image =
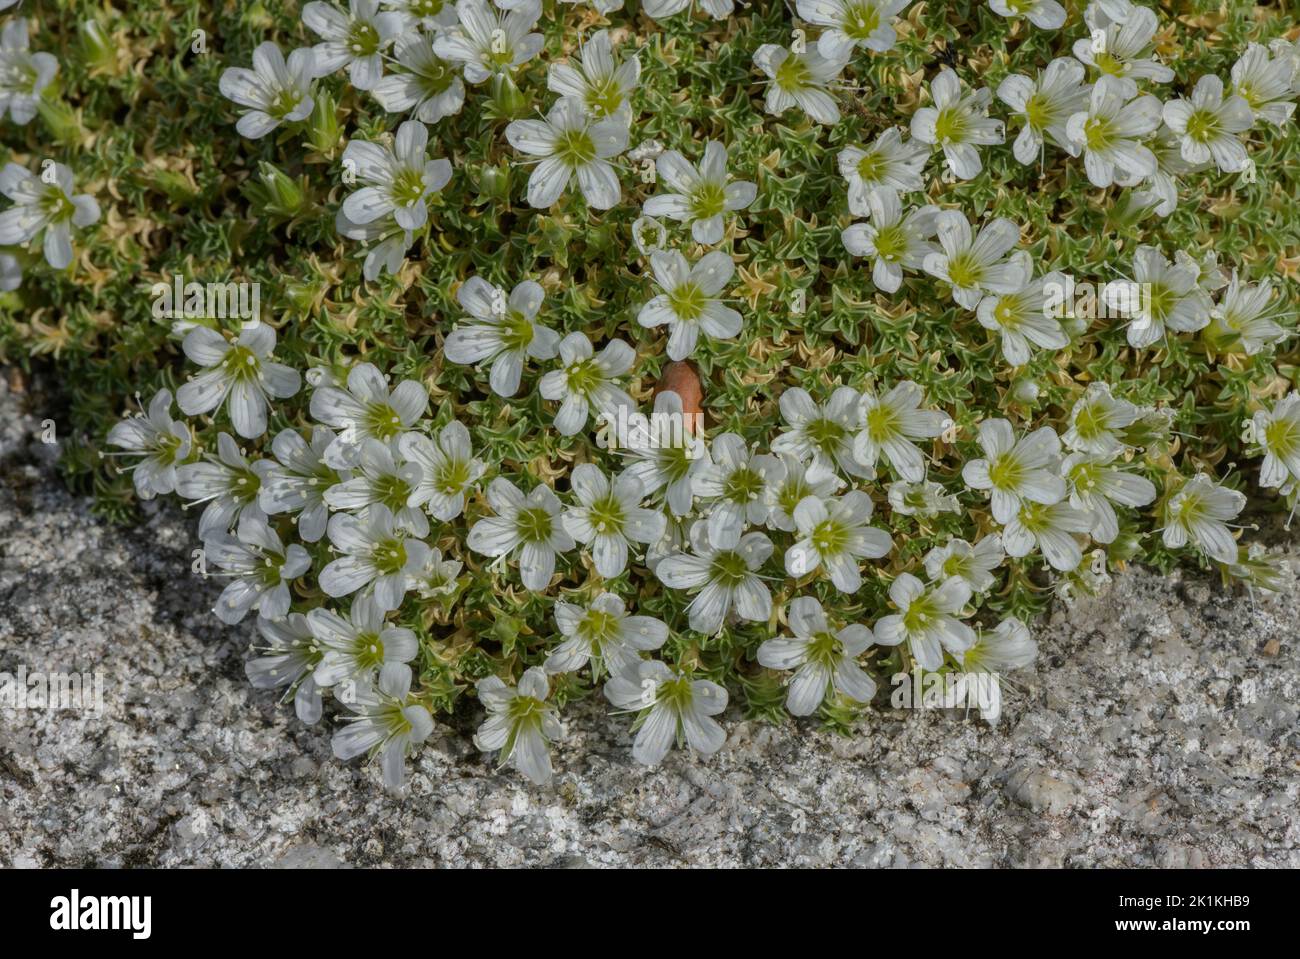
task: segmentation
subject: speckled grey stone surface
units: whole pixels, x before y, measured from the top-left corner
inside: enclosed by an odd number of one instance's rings
[[[207,612],[216,588],[189,575],[194,521],[173,506],[150,507],[142,526],[124,530],[98,520],[53,475],[54,449],[37,441],[38,418],[0,384],[0,670],[103,671],[104,712],[0,711],[0,865],[318,866],[433,865],[1300,866],[1300,753],[1297,748],[1299,610],[1294,572],[1287,593],[1253,602],[1196,574],[1166,579],[1141,571],[1120,575],[1106,596],[1057,609],[1037,630],[1041,651],[996,728],[947,712],[882,712],[851,738],[836,738],[803,724],[779,728],[727,718],[729,740],[710,761],[675,752],[659,769],[647,770],[631,761],[626,721],[593,704],[567,712],[570,740],[557,748],[554,785],[538,790],[511,773],[496,773],[468,742],[474,714],[438,730],[412,764],[409,795],[395,800],[380,789],[377,771],[331,759],[327,726],[307,727],[244,679],[242,663],[250,629],[225,629]]]

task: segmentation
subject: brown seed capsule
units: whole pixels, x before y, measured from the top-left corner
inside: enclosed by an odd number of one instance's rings
[[[702,426],[702,405],[703,395],[702,382],[696,366],[692,361],[672,361],[666,364],[654,392],[655,397],[666,391],[674,392],[681,398],[683,410],[685,427],[693,433],[697,433],[697,425]]]

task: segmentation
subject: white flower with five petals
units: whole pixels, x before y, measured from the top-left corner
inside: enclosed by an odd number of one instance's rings
[[[847,54],[832,59],[825,57],[813,46],[798,54],[776,44],[763,44],[754,55],[754,64],[769,78],[765,99],[765,108],[772,116],[780,116],[793,106],[798,106],[816,123],[831,125],[839,123],[840,113],[835,100],[826,88],[842,71],[847,63]]]
[[[708,541],[707,524],[699,520],[691,529],[692,553],[679,553],[667,556],[659,562],[655,570],[657,577],[669,588],[697,592],[688,608],[690,628],[705,635],[713,635],[719,632],[733,612],[741,619],[765,623],[771,615],[771,593],[757,572],[772,555],[773,545],[764,533],[752,532],[742,536],[734,549],[719,549]]]
[[[667,351],[672,360],[682,360],[692,356],[701,332],[714,339],[730,339],[739,334],[743,319],[737,311],[725,305],[719,296],[731,281],[735,267],[730,255],[722,251],[714,251],[706,254],[692,266],[679,251],[654,251],[650,258],[655,280],[664,292],[654,297],[639,310],[637,321],[641,326],[649,328],[665,325],[669,328]]]
[[[548,208],[555,204],[571,182],[576,181],[589,207],[595,210],[609,210],[621,199],[621,189],[615,169],[609,161],[623,152],[628,146],[628,128],[618,116],[594,121],[587,113],[584,103],[576,98],[565,97],[556,102],[544,120],[515,120],[506,127],[506,139],[519,151],[540,160],[528,179],[527,202],[534,208]]]
[[[586,335],[579,331],[567,335],[558,345],[560,368],[544,374],[539,384],[539,392],[544,399],[562,402],[555,416],[555,428],[564,436],[573,436],[585,427],[592,408],[608,421],[618,418],[620,408],[630,412],[635,409],[635,402],[615,381],[631,369],[636,359],[635,350],[621,339],[610,340],[597,355]]]
[[[252,69],[233,67],[224,70],[219,82],[220,93],[245,109],[236,124],[237,132],[250,139],[259,139],[284,123],[296,123],[307,119],[314,109],[314,93],[312,83],[315,76],[316,62],[312,47],[293,50],[286,61],[278,46],[267,40],[253,51]]]
[[[746,208],[754,201],[757,187],[751,181],[728,181],[726,147],[720,142],[711,140],[706,143],[703,158],[698,169],[676,150],[665,151],[656,160],[658,176],[666,183],[672,192],[658,194],[646,200],[643,209],[645,215],[651,217],[667,217],[691,226],[693,240],[707,246],[719,243],[723,240],[725,214]]]
[[[1047,425],[1017,440],[1010,422],[1002,418],[985,419],[979,426],[979,442],[987,457],[969,460],[962,469],[962,477],[970,488],[991,491],[993,516],[997,522],[1005,524],[1012,520],[1024,500],[1044,505],[1059,503],[1067,495],[1065,482],[1056,472],[1060,459],[1060,441],[1055,431]]]
[[[1004,123],[987,115],[993,93],[987,88],[964,92],[954,71],[945,67],[931,82],[930,91],[933,106],[919,108],[913,115],[910,124],[912,137],[920,142],[941,147],[951,174],[959,179],[968,180],[978,175],[983,167],[977,146],[1002,144],[1005,139]]]
[[[90,194],[74,194],[74,181],[71,169],[62,163],[51,163],[39,177],[20,165],[10,162],[0,172],[0,193],[14,202],[14,206],[0,213],[0,246],[20,246],[40,237],[43,255],[47,264],[55,270],[65,270],[73,261],[72,229],[90,226],[100,219],[100,206]]]
[[[557,554],[571,551],[576,544],[561,522],[561,504],[553,491],[547,485],[537,485],[527,496],[505,477],[496,477],[488,487],[486,500],[497,515],[478,520],[468,534],[467,545],[477,553],[504,560],[517,555],[522,583],[528,590],[541,591],[547,588],[554,573]]]
[[[675,671],[659,660],[646,660],[639,663],[635,672],[614,677],[605,684],[604,694],[618,709],[639,711],[634,728],[636,734],[632,756],[639,762],[653,766],[661,761],[675,742],[680,745],[684,741],[703,755],[711,755],[721,748],[726,739],[725,730],[712,718],[725,710],[728,702],[727,690],[708,680],[693,679],[688,673]]]
[[[976,637],[973,629],[960,619],[960,615],[971,596],[971,588],[965,580],[955,576],[928,587],[910,573],[900,573],[889,587],[889,597],[899,612],[884,617],[877,621],[874,631],[875,640],[879,645],[895,646],[907,642],[912,657],[923,670],[933,671],[943,666],[944,650],[958,657],[974,644]]]
[[[342,211],[350,222],[364,225],[390,215],[402,230],[420,230],[427,222],[429,201],[450,181],[452,169],[449,161],[443,158],[430,159],[427,155],[428,129],[418,120],[409,120],[399,125],[392,150],[379,143],[354,140],[344,149],[342,161],[346,169],[351,170],[362,185],[343,201]]]
[[[787,620],[794,636],[771,639],[761,643],[757,653],[758,662],[767,668],[795,671],[789,682],[786,703],[787,710],[794,716],[811,716],[833,690],[860,704],[869,703],[876,693],[876,684],[857,662],[858,657],[874,643],[874,636],[867,627],[855,623],[833,631],[821,604],[813,597],[798,597],[791,602]]]
[[[596,571],[606,579],[618,577],[627,566],[630,542],[652,545],[663,538],[666,522],[663,513],[640,507],[645,493],[641,481],[634,476],[624,473],[610,481],[595,464],[585,463],[575,467],[570,478],[570,485],[576,502],[566,510],[562,517],[564,528],[576,541],[589,545]]]
[[[372,90],[383,77],[383,54],[407,24],[407,19],[399,12],[379,12],[379,0],[348,0],[348,11],[321,0],[313,0],[303,7],[302,22],[322,39],[313,48],[315,77],[325,77],[346,66],[351,84],[358,90]]]
[[[556,355],[560,338],[557,333],[536,321],[545,293],[536,281],[526,280],[517,285],[507,298],[505,291],[476,276],[466,281],[458,291],[458,300],[470,315],[471,321],[455,328],[446,338],[443,351],[450,362],[469,365],[492,360],[488,381],[494,393],[501,396],[512,396],[518,391],[525,358],[548,360]]]
[[[510,687],[497,676],[490,676],[478,681],[475,689],[489,715],[474,736],[474,743],[482,752],[497,752],[500,764],[512,766],[536,785],[543,785],[550,781],[553,772],[547,743],[561,737],[563,732],[556,707],[546,701],[550,693],[548,677],[540,667],[532,667],[526,670],[515,687]]]

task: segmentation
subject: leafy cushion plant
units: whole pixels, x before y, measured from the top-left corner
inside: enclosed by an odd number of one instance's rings
[[[997,720],[1003,677],[1036,656],[1026,625],[1053,600],[1096,591],[1125,562],[1208,565],[1256,589],[1276,582],[1269,556],[1239,539],[1247,514],[1295,506],[1300,454],[1293,306],[1300,252],[1294,104],[1300,91],[1300,30],[1274,7],[1211,3],[844,0],[735,5],[729,0],[458,0],[132,4],[122,10],[64,0],[7,5],[0,45],[5,166],[0,175],[0,348],[7,363],[53,362],[66,395],[65,474],[119,520],[158,493],[200,505],[201,569],[226,584],[214,612],[225,622],[257,621],[249,680],[290,698],[306,723],[330,714],[338,757],[373,756],[392,789],[440,714],[478,711],[478,747],[544,783],[566,703],[598,694],[629,715],[636,759],[655,764],[677,743],[708,755],[725,742],[725,715],[808,716],[850,733],[900,673],[943,674]]]

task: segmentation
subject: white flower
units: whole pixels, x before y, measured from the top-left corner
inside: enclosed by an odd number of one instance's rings
[[[1211,321],[1207,332],[1215,343],[1222,348],[1234,348],[1238,346],[1248,355],[1255,355],[1268,346],[1286,338],[1287,332],[1275,321],[1270,304],[1273,292],[1272,280],[1266,277],[1257,284],[1242,281],[1234,271],[1220,302],[1211,310]]]
[[[396,12],[379,12],[379,0],[349,0],[349,9],[346,13],[329,3],[313,0],[303,7],[302,22],[323,40],[312,48],[315,60],[314,74],[318,77],[327,76],[347,65],[351,83],[357,90],[372,90],[381,79],[383,72],[383,53],[409,22],[403,14]]]
[[[963,93],[957,75],[949,68],[945,68],[931,81],[930,90],[933,106],[920,108],[912,116],[910,127],[914,140],[941,147],[950,170],[955,177],[965,180],[975,178],[983,168],[977,146],[1000,144],[1005,140],[1004,122],[987,116],[992,94],[988,88]]]
[[[1197,164],[1212,158],[1222,172],[1237,172],[1243,169],[1248,161],[1247,152],[1238,135],[1250,129],[1253,123],[1252,111],[1246,100],[1235,94],[1224,99],[1222,80],[1214,76],[1203,76],[1197,83],[1190,98],[1170,100],[1164,104],[1162,113],[1165,124],[1181,139],[1181,154],[1188,163]]]
[[[409,695],[413,671],[404,663],[389,663],[381,669],[377,687],[362,682],[351,696],[346,697],[345,704],[355,715],[348,718],[348,724],[333,735],[332,746],[335,757],[345,761],[363,753],[379,756],[385,785],[391,791],[398,792],[403,788],[405,757],[411,746],[421,744],[433,730],[433,722],[427,708]]]
[[[640,652],[660,649],[670,633],[664,623],[652,617],[627,615],[625,603],[613,593],[602,592],[586,608],[557,600],[555,607],[556,624],[565,638],[548,656],[544,664],[545,672],[552,674],[577,671],[593,660],[593,677],[597,676],[602,668],[613,677],[635,671],[641,661]]]
[[[172,393],[163,388],[150,401],[147,414],[138,413],[119,422],[108,433],[106,442],[125,451],[117,454],[101,454],[101,456],[140,456],[139,461],[118,472],[131,471],[136,494],[142,499],[150,499],[159,494],[167,494],[175,491],[178,465],[188,457],[191,447],[191,435],[185,424],[173,420],[171,415]]]
[[[459,23],[458,27],[438,34],[433,41],[433,51],[440,59],[463,64],[465,78],[472,83],[481,83],[495,74],[507,74],[534,57],[543,47],[544,39],[541,33],[530,32],[541,15],[541,0],[524,0],[508,12],[495,10],[484,0],[458,0],[456,7]]]
[[[860,399],[859,412],[862,429],[854,440],[854,455],[858,462],[874,471],[882,452],[899,476],[911,482],[923,481],[925,473],[925,458],[914,441],[940,436],[950,421],[941,411],[919,409],[925,397],[922,388],[912,381],[901,381],[881,397],[872,389],[864,391]]]
[[[771,639],[761,643],[757,653],[758,662],[769,669],[795,670],[789,684],[786,705],[789,712],[796,716],[812,715],[832,689],[858,703],[869,703],[876,693],[876,684],[858,664],[856,659],[875,641],[871,631],[865,626],[853,624],[832,632],[820,602],[811,597],[798,597],[791,602],[787,620],[794,636]]]
[[[496,477],[488,487],[486,500],[498,515],[477,520],[466,541],[470,548],[484,555],[503,558],[517,555],[522,582],[526,589],[540,591],[547,588],[554,573],[556,554],[572,550],[575,544],[573,538],[565,530],[560,519],[561,505],[553,490],[544,485],[538,485],[526,496],[512,483],[503,477]]]
[[[845,248],[851,255],[867,257],[873,260],[872,281],[882,292],[893,293],[900,289],[905,269],[915,272],[923,268],[926,256],[938,252],[938,247],[929,240],[935,235],[939,208],[929,204],[908,210],[905,216],[898,194],[890,190],[876,189],[867,194],[865,202],[872,222],[851,224],[840,234]]]
[[[463,568],[463,563],[453,559],[444,559],[441,549],[434,547],[421,570],[411,578],[411,586],[424,599],[453,596],[457,588],[457,579]]]
[[[1290,83],[1290,88],[1293,93],[1300,94],[1300,39],[1290,41],[1280,37],[1270,42],[1269,49],[1278,60],[1288,64],[1291,68]]]
[[[72,227],[84,228],[98,221],[101,211],[96,200],[88,194],[73,195],[74,185],[72,171],[64,164],[54,163],[44,166],[40,178],[23,167],[10,161],[0,172],[0,193],[14,202],[14,206],[0,213],[0,246],[21,246],[41,235],[43,255],[48,265],[57,270],[67,269],[73,260]]]
[[[259,459],[250,464],[229,434],[223,432],[218,435],[217,456],[206,454],[200,462],[177,466],[176,493],[188,502],[186,508],[205,502],[208,504],[200,518],[198,529],[200,538],[206,539],[219,532],[227,532],[247,510],[263,516],[257,501],[261,484],[275,464],[268,459]]]
[[[907,641],[913,659],[925,670],[934,671],[942,666],[944,649],[957,657],[975,643],[975,635],[970,626],[956,618],[971,597],[971,587],[962,579],[955,576],[928,587],[910,573],[901,573],[889,587],[889,597],[899,612],[882,618],[876,623],[874,634],[876,643],[893,647]]]
[[[1046,30],[1055,30],[1064,25],[1067,16],[1065,8],[1055,0],[990,0],[989,5],[992,11],[1001,16],[1011,18],[1025,17],[1038,28]]]
[[[1113,464],[1114,456],[1075,452],[1062,461],[1061,471],[1069,486],[1071,507],[1092,513],[1093,523],[1088,533],[1099,543],[1106,544],[1114,542],[1119,532],[1118,520],[1112,502],[1135,508],[1150,505],[1156,499],[1156,488],[1150,481]]]
[[[429,200],[450,181],[452,167],[445,158],[431,159],[427,157],[428,129],[420,121],[410,120],[398,126],[393,150],[377,143],[356,140],[350,141],[343,154],[343,163],[353,169],[362,186],[345,198],[342,209],[345,215],[353,223],[366,224],[389,215],[403,230],[419,230],[427,221]]]
[[[694,352],[700,332],[715,339],[731,339],[738,335],[742,326],[742,316],[718,298],[734,276],[734,263],[729,254],[720,250],[707,253],[691,267],[680,252],[671,250],[651,252],[650,259],[656,282],[663,291],[640,308],[637,319],[641,326],[651,328],[662,325],[669,326],[667,353],[672,360],[686,359]]]
[[[1037,656],[1037,645],[1027,627],[1019,618],[1009,617],[1001,621],[992,631],[981,630],[976,643],[961,658],[962,668],[968,671],[984,670],[1003,674],[1029,665]]]
[[[399,226],[391,213],[365,224],[358,224],[351,221],[340,206],[335,218],[335,229],[341,236],[360,241],[367,246],[363,267],[363,275],[367,281],[375,281],[384,271],[396,276],[405,262],[405,254],[414,242],[414,233]]]
[[[250,683],[257,689],[272,689],[286,686],[285,699],[292,694],[298,719],[310,726],[319,721],[323,713],[323,707],[320,688],[312,675],[322,655],[303,613],[290,613],[287,617],[275,621],[258,618],[257,628],[266,645],[252,647],[257,654],[245,662],[245,673]]]
[[[769,78],[765,99],[765,109],[770,115],[779,116],[796,104],[813,122],[831,126],[840,120],[840,112],[834,99],[826,90],[827,85],[840,74],[847,62],[847,56],[828,59],[811,46],[801,53],[794,53],[776,44],[763,44],[754,55],[754,64]]]
[[[1020,231],[1016,224],[1006,218],[994,218],[983,225],[976,237],[964,214],[957,210],[942,210],[936,216],[937,235],[942,251],[929,254],[924,259],[923,268],[929,273],[950,284],[953,297],[959,305],[972,310],[977,308],[985,293],[1014,293],[1021,285],[1024,269],[1006,256],[1019,241]]]
[[[362,597],[371,596],[382,612],[397,609],[410,585],[409,580],[422,569],[429,556],[429,545],[418,539],[410,538],[395,524],[393,514],[385,505],[377,503],[368,507],[364,515],[340,513],[331,517],[328,526],[329,538],[339,556],[322,569],[319,578],[320,587],[329,596],[338,598],[364,589]]]
[[[1097,522],[1092,512],[1061,502],[1046,504],[1022,500],[1016,513],[1011,516],[1002,532],[1002,543],[1008,555],[1017,558],[1027,556],[1037,547],[1052,568],[1064,572],[1075,570],[1082,561],[1082,551],[1073,533],[1089,533]]]
[[[1291,482],[1300,481],[1300,393],[1293,391],[1277,402],[1272,411],[1258,410],[1252,420],[1255,439],[1265,454],[1259,477],[1259,485],[1264,488],[1276,488]]]
[[[569,480],[576,503],[565,511],[562,517],[563,528],[577,541],[590,546],[593,560],[598,574],[607,579],[619,576],[627,566],[630,541],[648,545],[658,542],[664,535],[666,521],[662,513],[640,507],[645,492],[640,480],[626,473],[615,478],[612,484],[595,464],[585,463],[575,467]]]
[[[1129,344],[1135,348],[1148,348],[1163,339],[1167,328],[1179,332],[1193,332],[1203,329],[1209,323],[1212,304],[1210,297],[1199,286],[1199,265],[1188,255],[1179,250],[1172,265],[1156,247],[1140,245],[1134,255],[1134,281],[1141,292],[1140,307],[1128,324],[1127,337]],[[1103,302],[1116,314],[1123,312],[1126,306],[1131,309],[1130,285],[1122,283],[1106,285]]]
[[[506,138],[518,151],[541,159],[529,177],[527,196],[529,204],[536,208],[550,208],[575,178],[587,203],[592,209],[607,210],[615,206],[621,198],[621,189],[615,168],[607,161],[626,150],[628,142],[628,129],[619,118],[592,120],[587,114],[582,102],[574,98],[561,98],[551,109],[545,120],[515,120],[506,127]]]
[[[396,40],[394,54],[399,70],[382,78],[370,92],[388,113],[400,113],[413,110],[415,119],[429,125],[461,112],[465,97],[465,86],[453,65],[439,58],[433,51],[431,37],[416,31],[402,33]],[[454,21],[454,9],[448,3],[443,12],[450,12]]]
[[[549,694],[549,682],[544,671],[538,667],[531,667],[524,672],[516,687],[510,687],[497,676],[490,676],[478,681],[476,686],[478,697],[489,714],[474,736],[475,746],[483,752],[498,752],[499,764],[512,766],[536,785],[544,785],[550,781],[553,772],[547,744],[563,734],[556,707],[545,702]]]
[[[329,510],[324,499],[325,490],[341,481],[337,471],[328,465],[325,459],[326,452],[335,439],[335,434],[327,428],[318,426],[312,429],[310,444],[292,429],[284,429],[272,440],[272,451],[278,463],[268,470],[259,491],[258,500],[260,508],[268,514],[297,513],[298,534],[304,542],[315,543],[323,537],[327,528]]]
[[[1145,95],[1134,99],[1123,83],[1109,76],[1103,76],[1094,86],[1086,109],[1072,115],[1066,123],[1066,134],[1076,156],[1082,150],[1088,179],[1097,187],[1106,187],[1120,179],[1149,177],[1156,172],[1157,166],[1154,154],[1141,140],[1156,131],[1161,121],[1161,102],[1155,96]]]
[[[891,22],[912,0],[797,0],[796,9],[800,18],[823,28],[817,43],[818,53],[828,60],[847,59],[858,46],[878,53],[890,50],[898,39]]]
[[[1158,28],[1156,13],[1147,7],[1130,7],[1124,21],[1116,21],[1107,16],[1093,21],[1094,36],[1075,40],[1072,49],[1073,55],[1083,63],[1098,70],[1101,75],[1099,83],[1108,79],[1116,83],[1125,99],[1132,99],[1137,91],[1136,79],[1147,79],[1157,83],[1167,83],[1175,77],[1173,71],[1156,60],[1153,54],[1153,39]]]
[[[995,579],[993,571],[1001,567],[1005,557],[1000,535],[995,533],[983,537],[973,546],[965,540],[952,538],[942,547],[935,547],[928,552],[923,560],[926,574],[932,582],[941,582],[955,575],[967,583],[974,593],[984,594],[993,586]]]
[[[1005,78],[997,88],[997,97],[1024,119],[1013,148],[1014,156],[1021,164],[1030,164],[1039,159],[1047,140],[1075,155],[1078,149],[1068,139],[1067,122],[1072,115],[1085,109],[1089,99],[1090,89],[1084,82],[1084,67],[1072,58],[1058,58],[1051,61],[1035,82],[1025,75],[1014,74]]]
[[[436,520],[447,522],[462,514],[467,490],[486,472],[486,465],[474,457],[470,436],[466,426],[453,419],[443,427],[436,439],[421,433],[403,433],[396,442],[400,455],[419,470],[406,504],[412,507],[425,506]]]
[[[581,68],[568,62],[552,63],[548,69],[548,89],[562,97],[571,97],[580,101],[593,119],[600,120],[613,118],[629,127],[632,121],[631,96],[637,85],[640,74],[640,62],[635,53],[621,65],[615,60],[608,30],[598,30],[581,47]]]
[[[177,404],[187,416],[209,413],[228,401],[227,413],[237,434],[250,439],[259,437],[266,432],[269,398],[282,399],[295,395],[302,383],[298,371],[270,360],[276,341],[276,331],[266,323],[243,327],[234,343],[229,342],[221,333],[206,326],[197,326],[186,335],[182,344],[186,356],[205,370],[191,378],[177,390]]]
[[[643,209],[644,214],[651,217],[666,217],[690,225],[694,241],[706,245],[720,244],[724,235],[724,214],[748,207],[756,197],[756,185],[747,181],[728,182],[726,147],[720,142],[711,140],[706,143],[703,157],[698,170],[677,150],[664,151],[656,160],[658,174],[672,192],[659,194],[646,200]]]
[[[302,48],[291,51],[287,62],[275,42],[268,41],[259,45],[253,52],[251,69],[231,66],[222,73],[219,83],[220,93],[245,109],[235,126],[239,134],[250,139],[258,139],[285,123],[295,123],[307,119],[314,109],[314,92],[312,83],[316,68],[316,59],[312,48]]]
[[[381,441],[373,438],[362,441],[354,473],[325,491],[324,499],[331,509],[363,513],[375,504],[382,504],[391,512],[398,527],[418,538],[427,536],[429,529],[427,517],[417,505],[408,505],[421,479],[421,468],[418,464],[398,459],[395,441]]]
[[[324,455],[329,465],[339,468],[355,465],[363,442],[368,439],[388,441],[413,428],[425,413],[429,395],[423,384],[415,380],[403,380],[390,391],[387,376],[371,363],[359,363],[348,372],[346,389],[328,383],[315,388],[310,403],[310,412],[313,419],[341,431]]]
[[[644,13],[653,19],[660,20],[670,17],[690,7],[694,0],[643,0],[641,6]],[[724,20],[734,11],[734,0],[698,0],[701,7],[715,20]],[[621,8],[621,0],[618,7],[614,9]]]
[[[462,364],[478,364],[491,359],[489,382],[493,392],[501,396],[512,396],[518,391],[525,358],[549,360],[557,354],[559,334],[535,321],[545,296],[541,285],[529,279],[518,283],[507,299],[504,290],[475,275],[466,281],[458,291],[458,300],[470,315],[471,322],[459,325],[447,336],[444,345],[444,354],[450,362]]]
[[[1054,472],[1060,461],[1060,444],[1058,436],[1051,427],[1042,427],[1017,441],[1011,425],[1005,418],[985,419],[979,426],[979,442],[987,457],[967,461],[961,475],[970,489],[991,490],[993,516],[997,522],[1005,524],[1012,520],[1024,500],[1046,505],[1057,503],[1066,496],[1065,481]]]
[[[841,175],[848,181],[848,202],[850,212],[856,216],[865,216],[871,211],[866,198],[873,192],[880,190],[889,191],[899,194],[923,190],[925,185],[922,171],[930,153],[929,146],[910,139],[904,143],[900,129],[891,127],[880,134],[871,146],[865,148],[853,146],[844,148],[836,157]]]
[[[688,674],[676,672],[659,660],[647,660],[640,663],[635,673],[611,678],[605,685],[604,694],[617,708],[640,711],[633,728],[637,732],[633,748],[633,758],[645,765],[655,765],[661,761],[675,742],[679,745],[684,741],[701,754],[710,755],[722,747],[726,739],[725,731],[712,717],[724,711],[728,701],[727,691],[721,686],[708,680],[692,680]]]
[[[1211,165],[1210,161],[1200,164],[1189,164],[1183,159],[1180,138],[1171,130],[1162,124],[1155,137],[1146,144],[1156,160],[1156,171],[1146,177],[1130,174],[1121,175],[1118,169],[1116,182],[1129,187],[1142,184],[1143,188],[1135,193],[1134,202],[1150,206],[1157,216],[1163,218],[1173,213],[1178,203],[1179,177],[1207,169]]]
[[[1231,69],[1232,92],[1246,101],[1254,117],[1281,127],[1294,114],[1296,107],[1292,78],[1295,62],[1283,55],[1271,60],[1268,49],[1256,43],[1249,43],[1245,52]]]
[[[709,454],[703,440],[692,432],[684,414],[680,395],[671,391],[663,391],[656,396],[651,417],[645,427],[636,429],[628,439],[627,450],[635,460],[623,474],[640,480],[645,496],[653,496],[663,489],[665,500],[673,514],[680,517],[690,512],[693,502],[693,476],[709,463]]]
[[[793,533],[797,528],[794,518],[795,509],[803,499],[809,496],[824,498],[831,496],[843,485],[843,481],[831,474],[813,478],[808,476],[804,464],[795,456],[789,453],[779,453],[779,458],[782,468],[778,474],[770,475],[763,495],[769,510],[766,522],[768,527]]]
[[[574,436],[586,426],[591,408],[607,418],[616,418],[620,407],[629,411],[635,410],[635,403],[625,390],[616,385],[614,381],[628,372],[636,361],[636,351],[622,340],[610,340],[596,356],[592,344],[584,333],[575,332],[567,335],[559,344],[560,369],[546,373],[540,380],[539,393],[547,400],[562,401],[555,417],[555,428],[564,436]]]
[[[1018,275],[1019,280],[1016,289],[984,297],[977,306],[977,319],[984,328],[1000,333],[1002,355],[1010,365],[1017,367],[1027,364],[1032,357],[1031,343],[1042,349],[1057,350],[1068,346],[1070,340],[1058,320],[1052,315],[1047,302],[1068,283],[1063,273],[1055,271],[1033,280],[1032,260],[1025,256],[1012,258],[1008,264]]]
[[[764,533],[752,532],[744,535],[734,549],[716,549],[708,540],[705,522],[698,522],[690,529],[694,554],[679,553],[662,558],[655,570],[657,577],[671,589],[699,591],[688,607],[690,628],[705,635],[714,635],[720,631],[733,609],[740,618],[755,622],[767,622],[771,613],[771,597],[769,589],[757,573],[773,552],[773,545]]]
[[[704,465],[693,477],[693,492],[710,504],[707,521],[709,541],[717,548],[731,549],[737,546],[746,525],[757,526],[765,523],[768,513],[768,504],[762,494],[770,478],[784,477],[784,466],[775,456],[754,454],[742,438],[734,433],[724,433],[712,439],[710,453],[712,462]]]
[[[1002,698],[1001,689],[1001,676],[1030,664],[1036,659],[1038,651],[1037,645],[1025,624],[1017,618],[1010,617],[1000,622],[993,630],[980,630],[975,644],[958,657],[965,680],[973,679],[975,674],[985,678],[981,688],[992,700],[986,703],[981,700],[981,717],[989,722],[996,722],[1001,713]],[[958,701],[969,700],[959,689]]]
[[[781,393],[779,405],[784,420],[790,428],[772,441],[771,450],[776,453],[791,453],[803,461],[812,460],[807,476],[810,480],[834,474],[837,467],[848,476],[872,479],[875,472],[854,457],[854,435],[861,427],[861,394],[849,387],[838,387],[824,406],[818,406],[804,388],[792,387]]]
[[[1166,524],[1163,531],[1163,543],[1170,548],[1181,548],[1190,542],[1209,557],[1221,563],[1232,564],[1238,561],[1237,544],[1226,521],[1235,518],[1246,504],[1246,496],[1240,492],[1220,486],[1205,474],[1197,474],[1182,487],[1166,504]]]
[[[895,514],[931,518],[942,512],[962,512],[956,496],[947,493],[942,485],[933,481],[924,480],[913,482],[902,480],[889,484],[887,495],[890,506]]]
[[[1095,380],[1071,409],[1068,429],[1061,439],[1070,449],[1106,456],[1120,453],[1126,446],[1120,438],[1121,432],[1137,420],[1140,411],[1133,403],[1113,397],[1110,385]]]
[[[419,652],[419,642],[414,632],[407,628],[389,625],[385,621],[385,611],[370,598],[363,596],[354,600],[346,618],[325,607],[314,608],[306,614],[307,623],[321,650],[322,656],[314,674],[315,683],[323,687],[335,686],[346,682],[372,679],[377,671],[389,663],[409,663]]]
[[[42,92],[54,78],[59,66],[54,56],[46,52],[30,53],[28,49],[28,32],[26,19],[20,16],[9,20],[0,32],[0,118],[7,112],[11,120],[18,125],[25,125],[36,115]]]
[[[236,538],[224,531],[217,531],[203,543],[204,558],[222,570],[217,576],[231,577],[212,612],[227,625],[238,623],[252,610],[258,610],[262,619],[279,620],[288,614],[292,600],[288,585],[311,567],[310,557],[302,546],[293,543],[286,548],[261,514],[246,510],[240,517]]]
[[[458,23],[458,17],[453,0],[382,0],[385,6],[402,16],[405,30],[409,31],[413,27],[419,27],[432,32],[452,27]],[[413,33],[407,32],[397,41],[411,37]]]
[[[893,541],[887,533],[869,525],[873,509],[873,502],[865,492],[853,490],[841,496],[824,500],[814,496],[807,497],[799,503],[794,512],[798,540],[785,552],[784,565],[788,575],[798,579],[824,566],[834,586],[843,593],[854,593],[863,585],[858,565],[859,560],[881,558],[893,548]]]

